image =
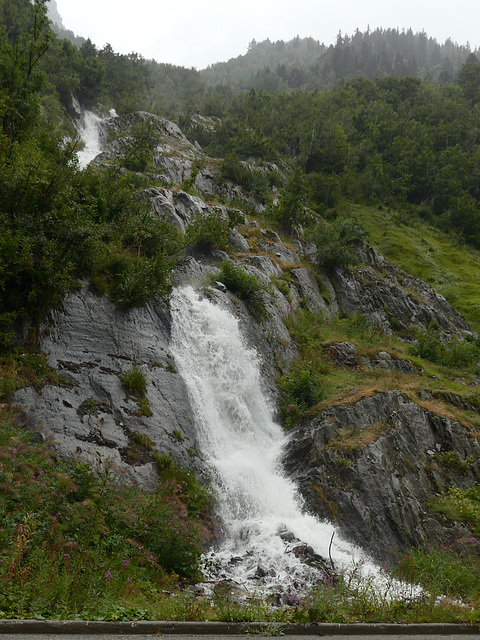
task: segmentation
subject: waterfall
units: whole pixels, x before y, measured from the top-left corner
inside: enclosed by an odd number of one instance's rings
[[[320,521],[305,512],[295,486],[282,471],[279,461],[286,435],[274,420],[272,407],[262,391],[259,356],[245,345],[236,319],[228,311],[197,295],[191,286],[174,290],[171,300],[172,324],[172,350],[178,370],[187,385],[195,417],[202,457],[209,466],[218,503],[218,516],[224,529],[224,538],[207,559],[205,573],[210,580],[230,579],[242,585],[250,592],[266,594],[270,591],[287,595],[304,591],[325,577],[325,571],[318,562],[305,563],[298,551],[300,543],[310,546],[317,555],[332,560],[336,568],[362,570],[377,576],[380,570],[363,558],[361,550],[345,542],[330,523]]]
[[[78,129],[80,138],[84,143],[84,148],[78,152],[79,165],[82,170],[102,151],[101,136],[101,126],[104,120],[90,111],[86,111],[82,114],[82,118]]]

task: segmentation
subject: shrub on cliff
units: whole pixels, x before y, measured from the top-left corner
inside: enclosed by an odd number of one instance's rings
[[[317,262],[327,270],[330,271],[337,267],[345,267],[356,263],[356,259],[351,250],[354,247],[362,243],[365,239],[366,233],[362,227],[356,220],[348,218],[336,218],[333,222],[329,223],[323,220],[319,221],[308,235],[309,239],[316,245]]]
[[[201,251],[224,250],[228,250],[229,244],[228,239],[229,223],[214,212],[209,212],[195,217],[188,227],[185,236],[186,243],[193,246]]]
[[[240,266],[235,264],[230,260],[224,260],[220,266],[220,272],[216,278],[238,297],[243,300],[254,317],[260,320],[266,317],[267,312],[262,296],[264,288],[259,281],[256,276],[250,273]]]

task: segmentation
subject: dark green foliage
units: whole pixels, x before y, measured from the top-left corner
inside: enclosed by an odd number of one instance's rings
[[[195,217],[188,227],[185,236],[186,243],[193,246],[200,251],[208,252],[214,250],[228,250],[229,244],[228,240],[229,222],[214,212],[208,212]]]
[[[453,43],[450,39],[441,44],[423,32],[415,33],[411,30],[387,29],[378,29],[362,32],[358,29],[351,35],[339,33],[334,44],[327,46],[311,38],[295,38],[289,41],[272,42],[268,39],[261,42],[251,42],[246,53],[230,60],[212,65],[200,73],[209,85],[219,85],[240,91],[252,86],[255,90],[276,91],[285,91],[321,89],[331,86],[340,79],[360,77],[372,79],[389,76],[404,77],[422,77],[429,76],[441,82],[450,82],[469,56],[469,48]]]
[[[268,193],[273,183],[278,185],[278,176],[273,172],[260,169],[250,168],[247,164],[240,161],[235,153],[228,152],[220,165],[220,173],[223,179],[231,181],[242,186],[262,203],[266,202]]]
[[[411,348],[413,353],[431,362],[454,368],[474,368],[480,359],[480,345],[478,339],[472,337],[468,339],[462,340],[455,338],[445,341],[437,325],[431,324],[427,330],[418,334],[416,343]]]
[[[1,411],[0,448],[1,472],[0,517],[3,523],[0,532],[0,579],[3,586],[0,597],[1,617],[17,617],[28,612],[37,616],[62,618],[88,616],[88,607],[95,607],[94,601],[128,599],[138,590],[154,594],[166,584],[167,572],[174,572],[190,580],[198,577],[201,554],[212,533],[205,515],[206,498],[201,502],[197,488],[183,477],[181,469],[161,480],[152,494],[123,486],[122,478],[110,468],[97,478],[86,465],[79,462],[58,460],[48,447],[35,441],[35,434],[29,433],[21,423],[17,411]]]
[[[460,70],[457,76],[457,81],[463,91],[466,98],[473,104],[478,104],[480,101],[480,64],[478,60],[474,58],[473,60],[467,59],[467,60]]]
[[[184,469],[168,454],[161,454],[157,452],[153,452],[153,458],[157,469],[161,477],[165,481],[174,481],[183,486],[186,502],[189,512],[193,516],[207,515],[212,507],[212,498],[206,485],[199,482],[193,473]]]
[[[244,301],[254,317],[260,320],[266,317],[267,312],[262,297],[264,288],[260,283],[255,275],[249,273],[242,267],[233,263],[231,260],[224,260],[220,266],[220,272],[216,278],[224,284],[227,288]]]
[[[120,166],[124,167],[129,170],[139,172],[144,172],[149,169],[152,161],[153,151],[159,142],[160,136],[156,130],[153,118],[147,118],[136,122],[128,131],[127,146],[122,157],[119,162]]]
[[[288,374],[281,379],[279,384],[282,395],[282,410],[285,426],[291,427],[303,417],[308,409],[312,407],[319,402],[325,399],[325,392],[319,374],[311,368],[300,363]]]
[[[39,67],[40,60],[46,53],[53,38],[47,17],[46,0],[35,0],[31,3],[27,0],[3,0],[0,6],[0,130],[12,141],[27,137],[29,130],[39,118],[40,111],[39,90],[46,84],[46,77]]]
[[[304,174],[298,167],[290,176],[284,189],[281,193],[279,203],[275,208],[273,212],[274,217],[283,228],[289,231],[296,227],[305,223],[308,219],[305,207],[307,189]]]
[[[309,238],[315,243],[317,250],[317,259],[319,264],[328,270],[332,270],[337,267],[346,267],[351,264],[355,264],[356,260],[355,256],[351,253],[351,248],[360,244],[365,238],[365,232],[359,223],[352,219],[348,218],[336,218],[333,222],[329,223],[322,221],[318,222],[309,234]]]
[[[292,216],[303,215],[303,205],[323,214],[328,212],[341,198],[401,209],[407,219],[418,213],[438,225],[458,232],[473,245],[479,245],[480,195],[478,173],[480,142],[476,133],[476,113],[457,84],[437,85],[412,77],[383,77],[374,83],[363,78],[337,84],[336,88],[315,92],[269,93],[253,90],[248,93],[234,94],[223,89],[214,90],[199,103],[200,112],[207,113],[214,98],[221,104],[222,122],[205,132],[202,143],[210,154],[225,157],[224,176],[244,185],[251,183],[248,168],[242,165],[239,140],[247,134],[263,142],[263,159],[267,154],[292,164],[297,163],[306,173],[307,190],[300,189],[300,199],[290,198],[278,213],[285,227],[289,226]]]
[[[57,90],[69,94],[77,85],[77,72],[85,60],[70,42],[54,42],[51,58],[48,48],[53,41],[43,1],[12,3],[6,0],[0,7],[0,60],[4,70],[0,80],[0,214],[0,314],[40,317],[66,292],[76,285],[79,277],[90,276],[101,291],[109,292],[117,303],[126,307],[143,304],[154,295],[166,293],[169,274],[176,262],[181,246],[180,238],[173,226],[151,215],[137,193],[142,184],[135,175],[118,166],[102,172],[77,170],[74,144],[63,142],[68,127],[52,85],[47,85],[45,72],[40,69],[40,62],[48,70]],[[151,123],[147,120],[134,126],[123,163],[136,170],[145,170],[157,138]],[[103,58],[106,62],[115,55],[105,50]]]

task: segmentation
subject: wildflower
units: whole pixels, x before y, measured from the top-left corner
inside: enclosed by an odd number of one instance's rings
[[[104,572],[104,576],[107,581],[113,580],[112,579],[113,577],[110,571],[108,571],[108,570]]]

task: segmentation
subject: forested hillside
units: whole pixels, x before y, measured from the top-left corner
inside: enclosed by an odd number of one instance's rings
[[[478,479],[480,324],[480,63],[468,48],[393,29],[342,36],[328,48],[310,38],[286,43],[252,43],[246,56],[199,72],[115,52],[109,44],[98,50],[89,39],[73,42],[56,36],[47,17],[47,0],[0,0],[0,571],[0,616],[88,617],[245,620],[257,617],[288,622],[425,619],[478,621]],[[165,304],[175,277],[191,268],[224,295],[270,358],[263,368],[285,429],[298,429],[316,464],[320,445],[330,480],[319,472],[316,486],[293,452],[290,462],[321,517],[342,518],[331,496],[341,493],[347,505],[357,463],[371,464],[365,448],[396,432],[391,465],[405,429],[392,404],[416,415],[417,424],[443,430],[414,463],[405,460],[406,476],[420,464],[429,501],[416,501],[437,541],[457,536],[449,549],[407,549],[421,538],[403,536],[396,576],[423,584],[433,597],[397,603],[370,595],[338,577],[311,597],[271,611],[254,599],[244,609],[219,589],[210,600],[178,589],[200,579],[202,551],[220,536],[208,488],[190,471],[204,462],[176,423],[178,410],[167,411],[161,384],[172,403],[187,396],[168,348],[170,316]],[[79,361],[59,355],[51,366],[39,346],[58,337],[55,319],[69,293],[79,309],[109,318],[108,338],[117,338],[119,317],[141,342],[143,322],[161,347],[132,353],[105,347],[105,362],[83,350]],[[78,434],[79,449],[115,451],[125,468],[150,464],[158,484],[150,494],[126,483],[120,473],[94,473],[81,459],[61,459],[14,401],[23,392],[24,408],[50,399],[45,387],[51,387],[53,409],[86,430]],[[78,164],[80,110],[120,114],[105,125],[104,153],[84,170]],[[163,442],[181,449],[192,468],[186,469],[145,432],[130,427],[174,416]],[[363,423],[373,405],[379,415],[359,434],[346,414],[364,400]],[[331,432],[330,442],[308,440],[323,419]],[[145,371],[158,395],[150,407]],[[458,450],[449,447],[450,433],[458,434]],[[453,597],[438,607],[437,594]],[[107,422],[116,438],[101,432]],[[456,607],[460,597],[471,606]],[[86,387],[92,395],[79,400]]]
[[[428,77],[434,81],[451,82],[469,56],[473,55],[468,46],[459,45],[449,40],[441,44],[423,32],[414,34],[412,30],[385,29],[363,32],[358,30],[352,35],[339,33],[336,42],[328,47],[310,38],[296,38],[288,42],[252,41],[245,55],[212,65],[200,73],[209,85],[218,84],[240,90],[252,88],[276,91],[325,89],[341,79],[349,80],[358,77],[372,79],[390,76],[424,78]]]

